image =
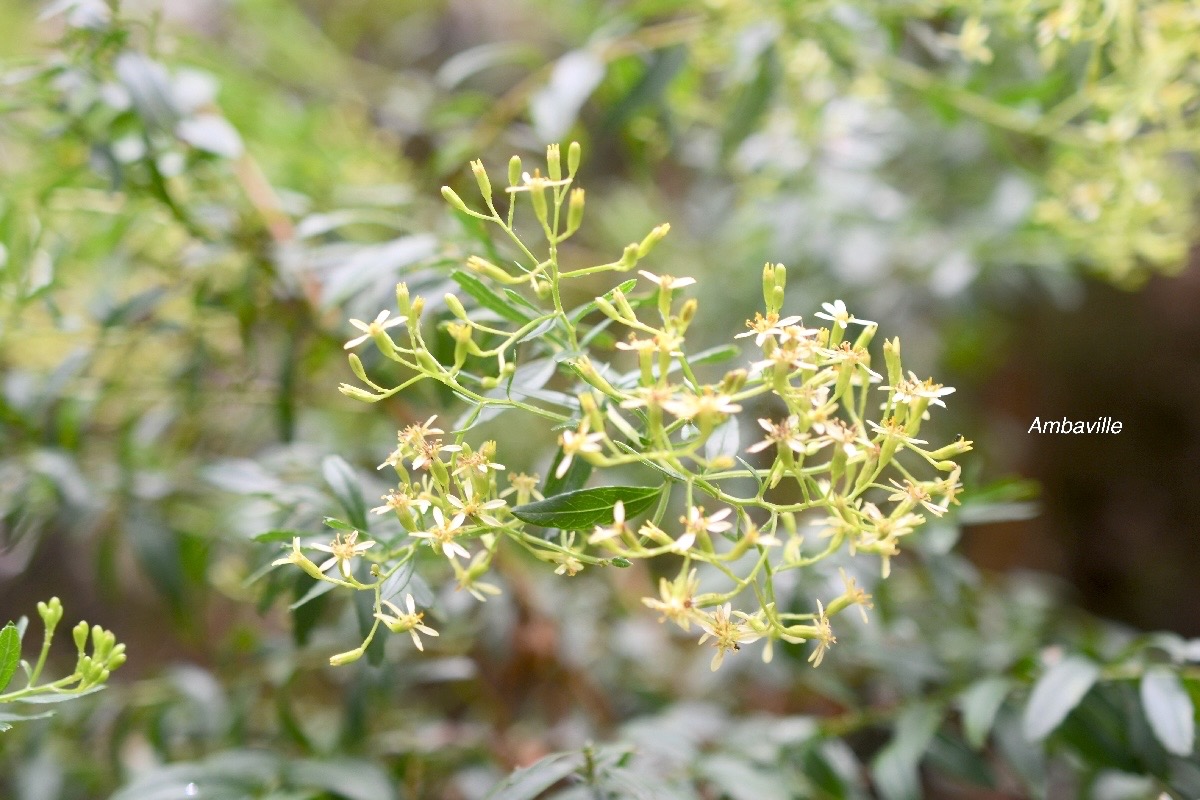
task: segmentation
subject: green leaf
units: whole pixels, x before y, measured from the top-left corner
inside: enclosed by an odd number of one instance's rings
[[[70,701],[88,695],[101,691],[106,687],[100,685],[78,692],[73,692],[58,694],[37,694],[22,698],[17,702],[28,704],[34,704],[38,705],[53,704]]]
[[[305,532],[290,530],[272,530],[254,536],[253,541],[260,543],[285,542],[290,544],[294,538],[308,536]]]
[[[360,531],[366,531],[368,527],[366,503],[353,469],[345,460],[338,456],[327,456],[322,462],[322,474],[329,487],[345,511],[351,524]]]
[[[598,308],[597,303],[593,299],[572,310],[569,315],[571,322],[577,324],[587,315]],[[622,293],[626,295],[636,287],[638,279],[634,278],[623,282],[616,287],[600,296],[611,303],[618,290]]]
[[[20,660],[20,636],[14,623],[8,622],[0,632],[0,692],[4,691],[17,670]]]
[[[875,784],[880,796],[887,800],[916,800],[921,794],[918,765],[941,722],[942,712],[939,707],[928,705],[915,705],[902,712],[897,721],[892,739],[875,757],[872,764],[872,772]]]
[[[458,283],[464,292],[485,308],[498,314],[503,318],[523,325],[529,323],[532,318],[516,308],[512,301],[501,296],[473,275],[456,269],[451,275],[451,279]]]
[[[737,346],[726,344],[717,346],[704,350],[697,354],[688,358],[688,363],[693,366],[702,364],[719,363],[737,357],[741,351]]]
[[[581,752],[553,754],[543,758],[528,767],[514,771],[510,776],[495,786],[484,800],[533,800],[560,781],[578,771],[584,766],[585,760]]]
[[[543,496],[552,496],[574,491],[582,488],[591,474],[593,469],[592,465],[584,459],[574,459],[562,477],[558,477],[557,470],[564,455],[561,445],[557,451],[542,489]]]
[[[1011,682],[1007,679],[999,677],[992,677],[977,682],[964,692],[961,698],[964,731],[969,744],[976,749],[981,748],[986,740],[995,720],[996,715],[1011,688]]]
[[[377,800],[396,796],[396,790],[387,776],[376,764],[355,759],[342,758],[321,760],[309,759],[291,762],[284,770],[290,785],[296,788],[321,788],[347,800]]]
[[[1178,675],[1167,667],[1157,666],[1147,670],[1140,683],[1140,695],[1143,708],[1155,736],[1170,753],[1185,757],[1192,754],[1195,744],[1195,709],[1191,698],[1185,689]]]
[[[306,591],[304,595],[289,605],[289,610],[295,610],[305,605],[315,599],[327,593],[337,586],[336,584],[326,581],[318,581],[314,580],[312,586]]]
[[[1101,673],[1098,665],[1082,656],[1070,656],[1051,667],[1040,677],[1034,686],[1024,712],[1022,723],[1022,730],[1026,738],[1035,742],[1043,740],[1059,726],[1071,710],[1075,708],[1095,683]]]
[[[618,500],[624,504],[626,518],[630,519],[649,509],[657,498],[662,487],[608,486],[590,489],[584,489],[551,496],[543,500],[515,507],[512,511],[513,515],[527,523],[547,528],[556,528],[566,530],[585,530],[597,525],[610,524],[614,521],[613,509]]]
[[[642,463],[656,470],[672,481],[679,482],[686,482],[687,478],[681,473],[671,468],[662,465],[646,457],[632,447],[623,442],[617,441],[614,443],[618,448],[629,454],[637,456]]]

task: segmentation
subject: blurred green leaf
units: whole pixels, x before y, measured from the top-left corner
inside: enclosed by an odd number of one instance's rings
[[[994,722],[996,715],[1012,687],[1012,681],[1001,677],[992,677],[976,682],[961,695],[961,703],[964,733],[969,744],[976,749],[981,748],[986,740]]]
[[[650,508],[658,497],[661,487],[608,486],[574,491],[552,496],[545,499],[513,508],[512,514],[524,522],[542,527],[566,530],[585,530],[597,525],[610,524],[614,521],[613,508],[618,501],[624,503],[626,519],[631,519]]]
[[[717,753],[699,760],[697,767],[702,777],[716,788],[722,797],[727,797],[733,800],[788,800],[792,795],[783,785],[778,774],[772,771],[725,753]]]
[[[874,757],[871,769],[876,789],[885,800],[916,800],[922,796],[918,770],[918,765],[942,719],[942,710],[936,706],[925,704],[916,704],[905,709],[897,719],[892,740]]]
[[[21,641],[15,624],[9,621],[0,632],[0,694],[5,690],[19,666],[21,647]]]
[[[585,764],[585,756],[579,752],[553,754],[543,758],[528,767],[516,770],[510,776],[494,787],[484,800],[533,800],[562,780],[579,771]]]
[[[346,513],[350,522],[356,529],[364,532],[368,530],[367,507],[358,480],[352,467],[341,456],[331,455],[322,460],[322,473],[326,482]]]
[[[1022,731],[1029,740],[1036,742],[1044,739],[1059,726],[1071,710],[1075,708],[1096,682],[1100,673],[1098,665],[1083,656],[1071,655],[1047,669],[1035,684],[1026,705],[1022,720]]]
[[[1156,666],[1145,671],[1140,683],[1140,695],[1143,709],[1156,737],[1169,752],[1181,756],[1191,756],[1195,745],[1195,708],[1178,675],[1168,667]]]
[[[464,292],[484,307],[498,314],[505,319],[524,325],[531,321],[531,317],[515,307],[511,301],[501,296],[497,292],[474,276],[460,270],[455,270],[451,275],[452,279],[457,282]]]

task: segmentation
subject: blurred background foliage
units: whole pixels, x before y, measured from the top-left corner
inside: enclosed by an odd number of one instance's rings
[[[1143,797],[1200,795],[1192,712],[1200,630],[1189,568],[1200,554],[1191,504],[1200,467],[1200,272],[1194,262],[1200,10],[1185,0],[925,2],[356,0],[137,2],[0,0],[0,621],[20,617],[52,593],[129,644],[130,659],[112,688],[0,737],[0,795],[17,799],[185,797],[341,797],[569,797]],[[585,263],[671,221],[655,270],[699,278],[700,347],[721,342],[755,309],[762,262],[786,262],[801,314],[836,296],[903,339],[907,360],[959,389],[945,424],[977,441],[963,511],[926,537],[885,586],[859,574],[877,602],[872,622],[844,636],[817,672],[788,650],[767,666],[745,653],[714,677],[690,640],[674,638],[639,607],[653,576],[639,569],[564,580],[517,559],[501,564],[505,595],[486,604],[413,584],[434,606],[442,636],[426,655],[390,648],[383,663],[330,671],[323,654],[356,643],[356,608],[322,595],[288,612],[310,589],[307,579],[261,572],[278,551],[253,537],[273,529],[311,529],[386,488],[373,472],[399,426],[454,409],[433,390],[367,408],[339,396],[347,317],[372,318],[401,278],[431,299],[453,289],[448,268],[481,248],[477,231],[445,214],[435,188],[446,181],[469,192],[468,158],[494,163],[568,137],[585,142],[589,218],[567,257]],[[1089,439],[1025,436],[1033,416],[1124,420],[1121,436]],[[545,439],[493,426],[512,464],[546,471]]]

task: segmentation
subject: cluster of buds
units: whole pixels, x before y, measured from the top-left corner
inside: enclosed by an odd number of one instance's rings
[[[4,681],[0,681],[0,703],[26,701],[39,703],[38,696],[83,694],[102,686],[107,682],[111,673],[126,662],[126,645],[118,643],[114,633],[97,625],[89,626],[86,621],[80,621],[71,631],[77,651],[77,660],[72,674],[49,683],[39,683],[58,627],[64,617],[64,609],[58,596],[47,601],[38,603],[37,609],[44,628],[42,646],[37,661],[31,666],[23,662],[27,678],[24,688],[4,693]],[[14,629],[5,627],[5,634]]]
[[[808,567],[841,552],[878,556],[879,572],[885,579],[904,539],[957,502],[959,470],[953,459],[971,448],[965,439],[932,449],[919,435],[930,410],[955,390],[902,370],[898,339],[883,343],[884,371],[875,371],[870,348],[879,324],[853,315],[841,300],[823,304],[811,326],[785,310],[787,269],[771,263],[762,272],[763,308],[734,339],[749,339],[758,353],[710,383],[696,376],[703,359],[687,354],[686,334],[698,311],[697,300],[683,296],[696,279],[638,270],[636,275],[579,308],[564,308],[562,282],[603,272],[631,273],[670,230],[662,224],[611,263],[571,269],[560,266],[557,246],[577,229],[584,195],[571,187],[579,165],[579,147],[571,145],[564,174],[558,147],[549,149],[546,177],[510,163],[507,213],[496,210],[489,175],[478,161],[472,167],[487,213],[470,208],[453,189],[442,192],[456,210],[497,225],[516,245],[515,273],[473,255],[456,278],[481,309],[471,311],[457,295],[445,298],[452,318],[441,323],[456,347],[452,363],[440,363],[425,342],[424,301],[398,286],[398,307],[408,335],[395,342],[386,310],[371,323],[352,322],[361,333],[346,348],[372,342],[382,355],[405,366],[412,374],[390,389],[371,381],[357,355],[350,354],[351,368],[367,388],[343,386],[342,392],[374,403],[427,379],[440,382],[469,404],[463,427],[448,434],[431,419],[404,428],[381,468],[391,467],[399,480],[374,513],[394,515],[407,535],[391,550],[373,551],[352,532],[318,548],[332,556],[319,565],[306,558],[297,540],[281,564],[294,563],[315,577],[376,593],[376,621],[397,632],[430,632],[410,599],[407,613],[380,595],[380,585],[421,551],[433,552],[461,587],[482,600],[500,589],[483,581],[502,542],[520,546],[568,577],[590,568],[658,558],[682,561],[675,580],[663,579],[646,605],[687,632],[694,622],[717,651],[711,667],[752,641],[765,640],[765,660],[775,640],[813,645],[810,661],[818,665],[835,640],[831,619],[851,606],[865,614],[871,599],[844,571],[842,593],[812,602],[813,612],[786,612],[776,607],[774,579],[785,571]],[[507,473],[492,441],[471,445],[466,436],[484,408],[519,409],[558,429],[557,457],[548,480]],[[620,495],[565,486],[574,474],[621,469],[633,465],[651,465],[666,483]],[[565,377],[575,378],[574,393],[494,389],[514,383],[518,365],[556,363]],[[528,196],[547,243],[546,257],[537,257],[512,226],[518,197]],[[779,410],[756,419],[763,440],[743,444],[738,418],[747,408]],[[370,580],[355,573],[349,562],[370,557]],[[598,335],[615,326],[624,337],[600,347]],[[480,321],[516,296],[501,322]],[[672,493],[680,500],[677,523],[667,517]],[[749,596],[758,600],[754,610],[733,609]],[[360,656],[364,647],[335,658],[339,663]]]

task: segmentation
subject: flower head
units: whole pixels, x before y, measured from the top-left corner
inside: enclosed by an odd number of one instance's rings
[[[711,638],[717,651],[710,664],[710,670],[715,671],[720,667],[727,651],[741,649],[740,644],[756,641],[762,636],[744,622],[735,622],[732,618],[731,605],[727,603],[698,621],[704,632],[698,643],[703,644]]]
[[[445,516],[440,508],[435,507],[432,513],[436,524],[428,530],[410,533],[411,537],[428,539],[433,549],[451,559],[458,555],[464,558],[470,558],[470,553],[460,544],[455,539],[466,517],[464,513],[457,513],[450,520],[446,520]]]
[[[678,278],[673,276],[667,275],[659,276],[644,270],[639,270],[639,275],[656,284],[662,291],[670,291],[674,289],[682,288],[696,283],[696,279],[691,277]]]
[[[357,542],[359,533],[356,529],[345,535],[339,532],[330,544],[321,544],[313,545],[314,549],[320,550],[331,554],[331,557],[317,567],[323,573],[336,563],[344,578],[349,578],[351,574],[350,563],[353,559],[375,545],[374,541]]]
[[[390,615],[377,611],[374,616],[394,633],[408,632],[418,650],[423,650],[423,644],[419,637],[418,632],[435,637],[439,636],[438,632],[422,623],[424,613],[416,611],[414,599],[410,593],[406,597],[407,612],[402,610],[389,600],[383,600],[382,604],[387,606],[394,613]]]
[[[360,320],[354,319],[349,320],[351,325],[363,332],[363,334],[349,341],[344,345],[344,349],[351,349],[371,338],[382,333],[387,329],[403,323],[404,319],[400,317],[389,320],[390,310],[385,309],[379,313],[371,323],[365,323]]]
[[[843,329],[850,323],[865,325],[875,325],[875,322],[854,317],[848,310],[843,301],[839,299],[832,303],[822,303],[823,312],[817,312],[816,316],[833,322]]]

